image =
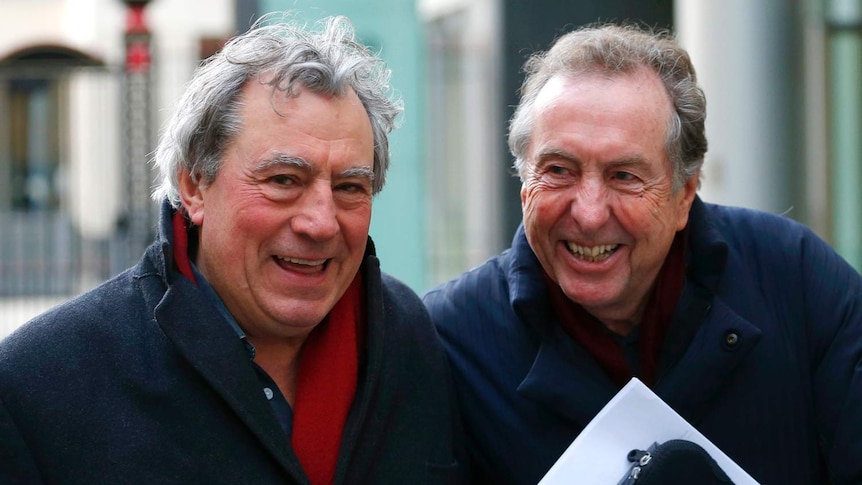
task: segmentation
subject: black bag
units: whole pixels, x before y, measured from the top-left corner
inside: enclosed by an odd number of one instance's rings
[[[633,464],[618,485],[724,485],[733,483],[710,455],[701,447],[695,443],[686,440],[676,439],[660,443],[653,443],[646,451],[636,449],[629,452],[627,458]]]

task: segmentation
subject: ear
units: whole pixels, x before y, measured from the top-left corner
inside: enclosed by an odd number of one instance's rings
[[[181,202],[192,223],[198,226],[202,226],[204,219],[204,201],[202,192],[200,186],[200,180],[194,181],[189,171],[181,169],[178,178],[178,183]]]
[[[685,183],[683,187],[679,189],[678,193],[679,199],[677,231],[679,231],[686,227],[691,206],[696,195],[699,178],[699,172],[690,177]]]

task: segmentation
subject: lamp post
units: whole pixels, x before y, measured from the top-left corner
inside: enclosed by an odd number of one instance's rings
[[[125,47],[123,105],[124,136],[122,142],[125,166],[126,184],[125,198],[126,208],[125,221],[126,251],[119,265],[127,266],[135,262],[153,238],[155,223],[155,207],[150,198],[150,188],[153,182],[152,173],[147,158],[153,149],[151,78],[151,35],[144,13],[148,0],[123,0],[126,5]]]

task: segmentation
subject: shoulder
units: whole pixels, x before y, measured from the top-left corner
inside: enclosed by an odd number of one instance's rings
[[[512,305],[509,282],[512,277],[505,253],[490,259],[454,279],[424,293],[423,300],[446,350],[453,353],[453,347],[464,348],[480,348],[511,339],[521,339],[525,327],[515,323],[519,321]]]
[[[105,282],[96,288],[69,300],[53,308],[22,325],[0,343],[0,369],[12,369],[14,373],[21,373],[29,365],[50,366],[52,361],[60,365],[65,361],[68,366],[74,366],[77,358],[83,359],[95,349],[107,349],[130,344],[133,330],[139,326],[132,323],[152,316],[141,294],[137,280],[131,271],[127,271]]]
[[[432,340],[437,339],[427,310],[417,293],[402,281],[386,273],[381,273],[381,301],[377,302],[372,301],[372,305],[382,309],[387,335],[394,338],[406,338],[409,334],[411,339],[417,337],[421,340]]]
[[[410,310],[424,310],[418,294],[405,283],[399,279],[387,273],[381,272],[381,285],[384,297],[390,304]]]
[[[807,259],[814,258],[838,261],[842,259],[833,248],[805,225],[784,214],[776,214],[752,209],[706,204],[706,213],[710,223],[719,231],[723,240],[727,243],[731,256],[736,256],[746,260],[757,258],[761,264],[773,264],[786,267],[791,266],[800,267]]]
[[[751,307],[747,314],[764,305],[793,309],[789,313],[806,314],[811,322],[812,315],[823,315],[841,308],[853,308],[862,296],[862,276],[833,248],[806,226],[786,216],[754,210],[712,205],[707,205],[705,213],[709,228],[717,232],[716,238],[726,245],[727,256],[720,292],[729,301],[735,301],[738,308]],[[709,239],[708,232],[701,232],[696,238]],[[827,327],[821,320],[820,327]]]
[[[770,239],[775,235],[786,234],[795,238],[801,237],[810,231],[802,224],[791,218],[789,214],[778,214],[754,209],[713,204],[704,204],[706,214],[710,222],[714,225],[726,236],[739,236],[754,239]]]
[[[402,326],[406,325],[413,328],[422,327],[431,328],[430,319],[427,310],[417,293],[405,283],[394,276],[381,272],[381,294],[384,317],[390,325]]]
[[[422,297],[424,303],[435,320],[451,313],[459,313],[469,307],[480,306],[490,299],[497,301],[503,300],[508,301],[508,288],[507,273],[505,269],[508,252],[494,257],[446,282],[439,285],[424,293]]]

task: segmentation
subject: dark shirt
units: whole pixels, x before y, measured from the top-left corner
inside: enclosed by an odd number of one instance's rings
[[[262,390],[289,441],[292,433],[293,412],[289,404],[271,377],[258,365],[254,361],[256,353],[255,347],[248,339],[245,333],[228,310],[221,299],[193,263],[192,270],[199,287],[206,295],[226,321],[233,329],[246,348],[248,352],[250,362],[260,382]]]

